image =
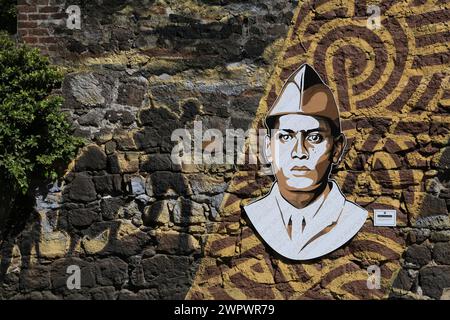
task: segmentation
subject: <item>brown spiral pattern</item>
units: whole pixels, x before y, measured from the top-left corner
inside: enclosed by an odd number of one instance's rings
[[[426,1],[414,0],[407,2],[381,1],[381,28],[376,30],[367,29],[366,1],[321,1],[300,1],[284,46],[277,62],[278,66],[267,87],[265,96],[261,101],[254,127],[261,126],[261,117],[273,102],[287,77],[304,62],[312,64],[334,91],[340,106],[343,129],[349,140],[345,159],[334,176],[348,197],[370,210],[378,207],[398,209],[398,227],[414,223],[419,217],[421,208],[420,195],[425,194],[424,175],[427,165],[427,149],[408,155],[415,149],[422,147],[436,127],[448,127],[450,120],[448,115],[433,117],[442,105],[448,104],[450,93],[448,86],[450,34],[444,26],[450,19],[449,3],[442,1]],[[357,236],[345,246],[321,259],[300,263],[285,260],[264,246],[261,240],[248,225],[241,206],[267,190],[272,181],[266,177],[260,177],[253,171],[242,171],[236,174],[222,203],[221,222],[216,235],[209,237],[206,243],[206,255],[187,298],[196,299],[214,298],[229,299],[241,298],[306,299],[310,298],[329,299],[343,299],[384,298],[388,296],[394,278],[400,267],[399,260],[406,246],[398,228],[374,228],[370,219]],[[366,286],[366,267],[371,264],[381,265],[382,289],[369,291]]]

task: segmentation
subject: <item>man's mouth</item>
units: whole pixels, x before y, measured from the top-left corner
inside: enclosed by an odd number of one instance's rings
[[[294,176],[301,176],[305,175],[311,171],[308,167],[304,166],[295,166],[291,168],[291,171]]]
[[[299,171],[301,172],[306,171],[310,171],[310,169],[308,167],[304,166],[295,166],[291,168],[291,171]]]

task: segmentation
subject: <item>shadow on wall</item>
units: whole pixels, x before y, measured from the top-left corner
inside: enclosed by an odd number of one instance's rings
[[[396,299],[406,299],[419,298],[423,295],[436,299],[444,299],[450,287],[450,235],[449,231],[450,227],[450,170],[450,141],[445,145],[431,161],[431,167],[437,171],[427,180],[424,192],[406,192],[404,196],[409,211],[412,217],[410,223],[413,228],[406,234],[408,247],[403,256],[403,267],[399,272],[393,284],[393,291],[389,297]],[[448,135],[450,131],[442,124],[435,126],[435,132],[431,132],[430,136],[442,134]],[[411,292],[416,293],[415,297],[410,295]]]
[[[197,203],[193,206],[189,198],[192,193],[186,178],[178,168],[174,168],[167,153],[172,150],[171,134],[174,129],[183,127],[192,121],[200,112],[198,104],[188,102],[181,106],[181,114],[161,108],[144,109],[138,113],[138,121],[142,126],[129,131],[125,138],[123,134],[128,126],[120,110],[104,115],[111,122],[117,122],[109,141],[100,148],[96,143],[86,147],[59,184],[51,186],[43,185],[37,193],[36,202],[32,198],[20,203],[28,205],[18,212],[33,212],[28,218],[17,216],[21,224],[9,226],[9,231],[1,245],[0,281],[3,285],[1,294],[2,298],[8,298],[20,292],[39,298],[62,297],[66,298],[123,299],[183,299],[195,274],[200,252],[199,241],[189,233],[194,225],[204,221],[203,205]],[[81,267],[81,290],[70,291],[65,284],[69,275],[66,271],[71,264]],[[87,91],[86,100],[94,98],[96,93]],[[107,103],[103,97],[105,92],[100,91],[99,99]],[[78,103],[68,97],[66,104]],[[84,117],[76,114],[78,123]],[[70,75],[65,84],[71,81]]]

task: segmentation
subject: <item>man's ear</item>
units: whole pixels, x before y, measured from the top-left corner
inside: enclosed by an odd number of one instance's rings
[[[264,155],[268,163],[272,163],[272,159],[271,142],[271,138],[270,136],[266,134],[265,136],[264,143]]]
[[[342,132],[339,136],[334,139],[334,143],[333,158],[333,164],[338,165],[339,163],[342,159],[347,142],[347,140],[344,134]]]

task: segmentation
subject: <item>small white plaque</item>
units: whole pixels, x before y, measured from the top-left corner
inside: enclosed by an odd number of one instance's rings
[[[374,209],[374,226],[384,226],[382,227],[389,226],[396,226],[396,210],[390,209]]]

